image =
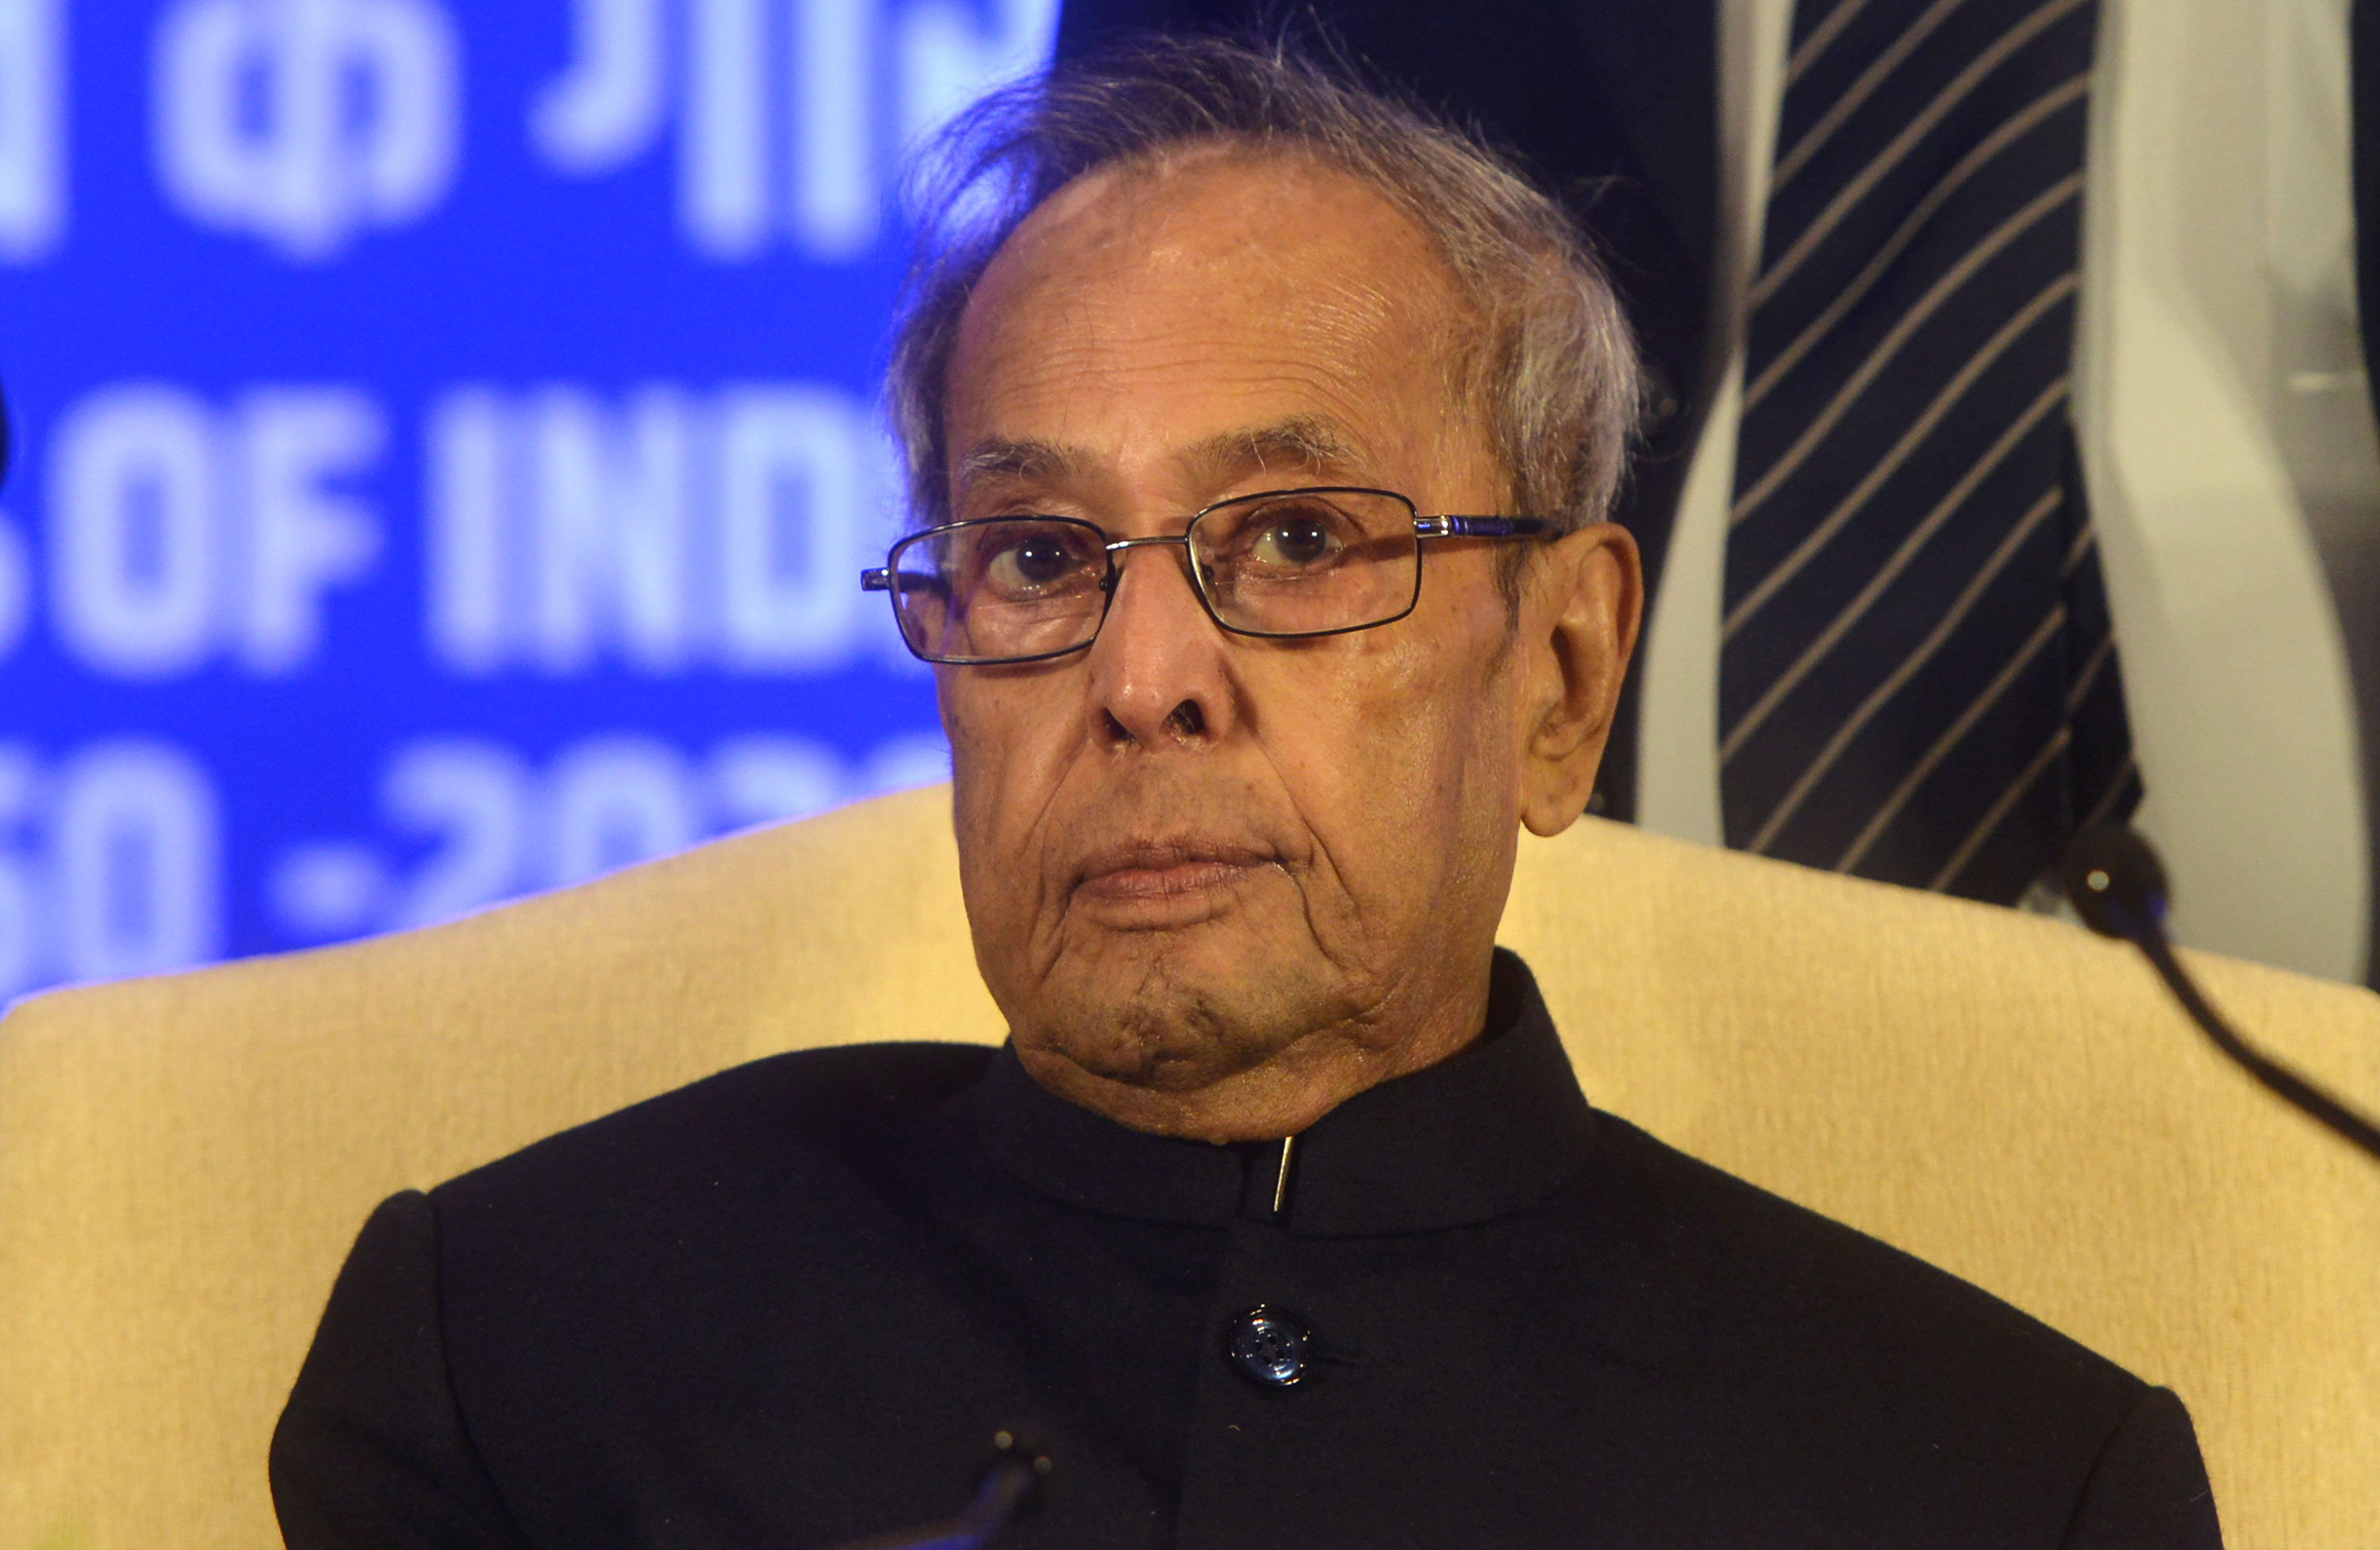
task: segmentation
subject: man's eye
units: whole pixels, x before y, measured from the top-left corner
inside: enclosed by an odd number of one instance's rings
[[[992,553],[985,569],[986,581],[997,591],[1008,594],[1028,594],[1046,591],[1083,571],[1081,557],[1068,545],[1055,538],[1037,537],[1016,540]]]
[[[1291,568],[1308,568],[1330,560],[1343,545],[1331,525],[1314,515],[1296,515],[1268,518],[1253,535],[1247,551],[1249,559],[1259,565]]]

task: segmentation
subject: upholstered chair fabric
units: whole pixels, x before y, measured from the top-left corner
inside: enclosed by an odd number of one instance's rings
[[[264,1463],[269,1434],[351,1237],[379,1198],[441,1180],[551,1132],[737,1062],[806,1046],[878,1039],[998,1040],[1003,1026],[973,967],[942,788],[759,831],[440,927],[335,949],[31,999],[0,1023],[0,1550],[152,1550],[274,1544]],[[2186,1398],[2197,1421],[2230,1544],[2249,1548],[2368,1545],[2380,1508],[2380,1171],[2267,1097],[2204,1046],[2131,952],[2057,921],[1825,875],[1588,820],[1550,842],[1525,838],[1501,937],[1533,964],[1590,1098],[1684,1149],[1956,1271]],[[2249,964],[2193,956],[2216,1000],[2263,1041],[2370,1105],[2380,1104],[2380,998]]]

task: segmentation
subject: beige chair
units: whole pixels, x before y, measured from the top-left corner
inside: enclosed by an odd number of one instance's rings
[[[741,1060],[807,1045],[883,1038],[998,1039],[1002,1027],[971,965],[943,792],[918,792],[740,838],[449,926],[329,951],[36,999],[0,1023],[0,1550],[164,1550],[274,1543],[263,1464],[268,1435],[349,1239],[378,1198],[453,1174],[548,1132]],[[2186,1397],[2195,1413],[2232,1544],[2251,1548],[2380,1545],[2380,1171],[2274,1104],[2203,1045],[2130,952],[2059,923],[1748,859],[1590,820],[1556,842],[1527,841],[1502,935],[1535,965],[1590,1096],[1676,1144],[1961,1273]],[[2368,1102],[2380,1095],[2380,999],[2244,963],[2198,960],[2215,998],[2269,1043]]]

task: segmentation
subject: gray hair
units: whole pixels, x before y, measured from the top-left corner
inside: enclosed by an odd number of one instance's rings
[[[887,376],[888,419],[904,454],[912,522],[920,527],[949,519],[946,377],[965,305],[998,249],[1033,211],[1067,183],[1099,168],[1145,165],[1187,149],[1218,144],[1307,158],[1365,178],[1435,238],[1477,324],[1448,361],[1459,402],[1480,407],[1518,509],[1570,530],[1609,514],[1640,413],[1641,373],[1633,338],[1612,288],[1584,234],[1564,210],[1479,139],[1289,51],[1217,38],[1153,38],[1076,61],[986,97],[954,121],[922,156],[916,201],[923,237],[902,302]]]

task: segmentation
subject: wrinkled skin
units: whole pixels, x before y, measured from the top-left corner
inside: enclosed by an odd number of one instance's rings
[[[1178,549],[1131,550],[1105,626],[1089,650],[1041,665],[938,669],[940,705],[953,749],[962,878],[979,964],[1030,1073],[1057,1095],[1145,1131],[1228,1142],[1293,1134],[1362,1088],[1446,1059],[1479,1035],[1491,951],[1522,827],[1550,836],[1577,818],[1588,796],[1641,605],[1637,556],[1625,532],[1608,523],[1532,548],[1516,619],[1498,579],[1498,544],[1432,539],[1417,611],[1398,624],[1333,637],[1282,643],[1226,635],[1200,609]],[[1119,537],[1178,532],[1196,509],[1235,494],[1318,482],[1378,486],[1409,494],[1425,515],[1510,512],[1484,420],[1451,399],[1441,342],[1471,323],[1426,235],[1362,181],[1303,161],[1208,149],[1152,169],[1094,174],[1055,195],[1002,248],[969,304],[948,376],[953,514],[963,518],[1030,511],[1087,517]]]

